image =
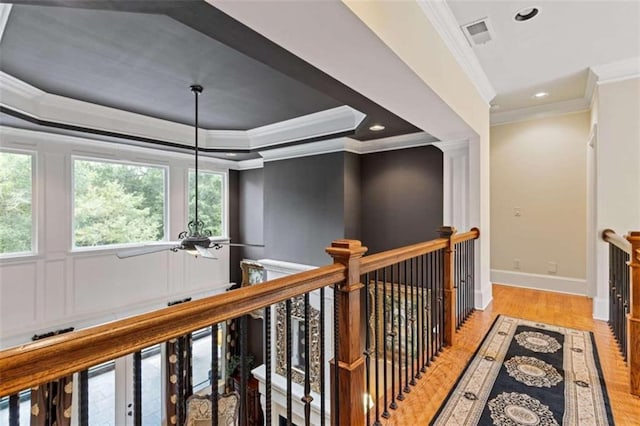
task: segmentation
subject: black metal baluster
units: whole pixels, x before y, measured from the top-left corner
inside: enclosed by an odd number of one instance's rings
[[[405,372],[405,385],[403,389],[403,393],[410,393],[409,380],[409,357],[408,351],[410,350],[409,341],[409,306],[408,302],[409,298],[408,292],[409,270],[409,266],[407,262],[408,261],[404,261],[404,304],[405,346],[404,350],[405,366],[404,364]]]
[[[89,426],[89,411],[88,402],[89,398],[88,377],[88,370],[84,370],[79,373],[79,426]]]
[[[321,398],[320,403],[320,425],[325,426],[325,415],[326,411],[325,396],[325,361],[326,363],[325,354],[325,289],[324,287],[320,289],[320,362],[320,394]]]
[[[365,296],[365,312],[366,318],[365,349],[364,353],[365,359],[365,367],[366,395],[371,395],[370,378],[370,369],[371,347],[371,322],[370,289],[369,274],[367,273],[364,278]],[[365,407],[366,417],[366,425],[370,426],[370,409],[367,404]]]
[[[429,263],[429,275],[430,279],[429,286],[430,319],[429,334],[429,342],[430,340],[428,359],[428,365],[430,365],[432,360],[433,360],[436,336],[435,337],[436,317],[435,313],[436,311],[435,297],[436,283],[436,259],[438,252],[434,252],[430,254]]]
[[[338,354],[340,341],[339,330],[339,303],[340,305],[339,296],[339,286],[337,282],[334,285],[334,383],[332,407],[331,408],[334,421],[334,426],[340,426],[339,423],[340,414],[339,410],[340,406],[339,401],[339,375]]]
[[[442,252],[440,254],[440,260],[438,263],[438,344],[435,355],[438,356],[443,345],[444,333],[444,263],[444,256]]]
[[[369,275],[368,273],[364,275],[365,298],[365,321],[366,325],[365,340],[365,349],[364,353],[365,359],[365,377],[366,395],[371,395],[370,382],[370,369],[371,347],[371,322],[370,320],[371,316],[370,297],[371,299],[370,290]],[[366,418],[366,425],[370,426],[370,410],[368,406],[365,406]]]
[[[383,418],[387,419],[391,416],[388,410],[387,380],[387,354],[388,350],[387,339],[388,334],[387,330],[389,326],[387,310],[387,268],[384,268],[382,272],[383,288],[383,292],[382,303],[383,311],[382,315],[383,319],[382,342],[383,354],[383,385],[384,407],[382,415]]]
[[[379,364],[380,342],[380,334],[379,325],[380,321],[379,316],[379,302],[380,304],[379,295],[379,270],[375,270],[374,275],[374,304],[373,308],[374,312],[374,339],[375,361],[375,420],[374,425],[376,426],[380,425],[379,395]],[[367,401],[367,408],[369,404],[369,401]],[[369,392],[369,397],[372,395]]]
[[[183,351],[182,338],[177,338],[176,342],[174,347],[176,352],[176,389],[176,420],[177,424],[182,424],[184,420],[183,416],[184,398],[184,377],[182,373],[184,366],[184,355]]]
[[[395,265],[391,265],[391,300],[390,304],[391,311],[390,318],[391,328],[389,334],[391,338],[391,374],[392,388],[391,392],[392,400],[390,406],[391,409],[397,409],[396,397],[395,376],[396,376],[395,367],[396,350],[395,346],[397,333],[396,332],[396,324],[394,298],[394,289],[396,285],[397,274],[394,274],[394,268],[398,267]]]
[[[416,319],[414,294],[416,283],[416,257],[409,259],[410,271],[410,276],[411,280],[409,289],[410,291],[407,297],[410,301],[410,317],[411,344],[410,348],[411,354],[411,376],[410,383],[413,387],[416,385],[415,374],[415,364],[416,344],[415,340],[416,335],[415,331],[416,325]]]
[[[287,426],[292,426],[292,326],[291,321],[292,307],[291,298],[285,301],[286,311],[286,357],[287,361],[286,374],[287,383],[286,394],[287,408],[286,406],[287,418]]]
[[[218,325],[217,323],[211,326],[211,391],[212,415],[211,419],[212,421],[212,426],[218,426],[218,396],[219,392],[218,387],[219,362],[218,351]]]
[[[20,426],[20,419],[19,394],[14,394],[9,396],[9,426]]]
[[[422,256],[422,287],[421,285],[422,295],[421,299],[422,305],[422,321],[421,330],[423,346],[422,344],[421,372],[426,373],[428,347],[429,343],[427,330],[428,326],[428,309],[427,311],[428,303],[428,259],[431,253],[429,253]]]
[[[613,261],[613,245],[609,242],[609,322],[608,320],[609,325],[612,330],[614,329],[614,315],[613,304],[615,288],[614,281],[613,272],[614,268]]]
[[[311,403],[314,399],[311,395],[311,387],[310,383],[311,378],[310,363],[310,349],[311,345],[310,338],[310,319],[311,311],[310,313],[309,293],[305,293],[304,298],[304,305],[305,313],[304,326],[305,328],[304,332],[305,366],[305,371],[304,392],[305,394],[302,399],[305,406],[305,426],[311,426]]]
[[[264,307],[264,314],[265,356],[264,355],[265,363],[265,422],[266,426],[272,426],[272,394],[271,367],[272,363],[271,340],[271,306]],[[323,352],[321,348],[321,357]],[[322,370],[322,363],[321,368]]]
[[[142,355],[141,351],[138,351],[133,354],[133,415],[134,425],[138,426],[142,426]]]
[[[240,317],[240,369],[240,402],[239,406],[240,412],[240,426],[246,426],[248,422],[247,419],[247,394],[248,378],[250,374],[248,370],[247,356],[248,344],[248,332],[247,328],[248,316],[244,315]]]
[[[424,291],[423,286],[424,282],[423,278],[424,266],[424,259],[425,255],[420,255],[417,259],[417,270],[416,295],[416,300],[417,324],[416,329],[418,348],[417,355],[416,378],[420,379],[422,376],[422,366],[424,345],[423,334],[424,317],[423,304],[424,299],[423,298]]]
[[[402,304],[402,290],[403,270],[402,266],[399,262],[397,265],[397,276],[398,280],[397,295],[398,302],[397,303],[397,320],[398,348],[397,352],[398,358],[398,393],[396,399],[400,401],[405,399],[403,392],[403,384],[402,363],[403,359],[402,354],[403,330],[403,322],[402,311],[403,313]]]

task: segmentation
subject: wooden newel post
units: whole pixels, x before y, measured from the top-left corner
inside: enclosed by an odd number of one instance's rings
[[[630,311],[627,317],[628,347],[628,361],[630,376],[630,392],[634,395],[640,396],[640,231],[630,232],[626,238],[631,243],[630,268]]]
[[[367,248],[362,246],[360,241],[354,240],[335,240],[326,251],[334,259],[334,263],[340,263],[347,267],[346,278],[339,288],[334,300],[338,307],[338,319],[339,347],[335,349],[335,353],[331,367],[332,371],[331,378],[332,383],[331,390],[333,394],[335,384],[334,369],[338,367],[338,396],[332,394],[331,403],[331,410],[332,424],[336,424],[335,417],[337,412],[339,425],[364,425],[365,419],[363,397],[365,392],[364,379],[364,367],[363,346],[361,336],[361,310],[360,306],[361,290],[364,286],[360,281],[360,259],[366,253]],[[335,403],[339,399],[339,409],[336,410]]]
[[[445,250],[444,263],[444,343],[448,346],[454,346],[456,331],[456,300],[455,275],[454,269],[455,265],[455,245],[451,239],[456,232],[456,228],[449,226],[443,226],[438,229],[439,237],[448,239],[448,244]]]

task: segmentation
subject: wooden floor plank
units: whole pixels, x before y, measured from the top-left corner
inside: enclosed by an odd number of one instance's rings
[[[616,425],[625,426],[640,426],[640,399],[629,394],[629,373],[606,322],[594,320],[592,316],[592,298],[506,286],[495,284],[493,288],[493,301],[485,311],[475,312],[458,333],[458,344],[453,348],[446,348],[404,401],[399,404],[399,409],[391,411],[391,418],[387,420],[381,419],[383,425],[427,425],[445,399],[496,317],[501,314],[568,327],[592,331],[594,334]]]

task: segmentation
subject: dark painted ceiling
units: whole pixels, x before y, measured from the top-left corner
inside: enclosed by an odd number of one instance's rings
[[[200,102],[200,124],[206,129],[245,130],[346,104],[366,114],[365,120],[350,136],[356,139],[365,140],[416,132],[420,130],[203,1],[197,0],[73,0],[16,0],[2,42],[0,69],[47,92],[187,124],[193,124],[193,97],[187,86],[197,82],[206,88]],[[372,133],[367,127],[375,123],[383,123],[387,128],[382,132]],[[56,123],[38,122],[38,126],[50,126]]]
[[[193,124],[193,97],[188,87],[197,82],[206,89],[200,99],[200,122],[202,127],[210,129],[245,130],[340,106],[339,102],[227,46],[164,15],[96,10],[15,5],[12,9],[2,42],[1,69],[46,92],[186,124]]]

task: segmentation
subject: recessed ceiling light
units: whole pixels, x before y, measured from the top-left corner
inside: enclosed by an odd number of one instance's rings
[[[378,124],[376,124],[369,127],[369,130],[374,131],[381,131],[385,129],[385,126]]]
[[[537,15],[539,11],[537,8],[533,7],[528,7],[518,11],[514,18],[516,21],[520,21],[520,22],[529,20],[531,19]]]
[[[231,152],[229,153],[224,154],[228,157],[234,157],[238,154],[234,153]]]
[[[549,93],[545,92],[539,92],[535,94],[532,97],[536,99],[541,99],[546,97],[549,96]]]

